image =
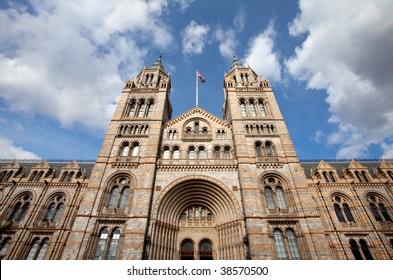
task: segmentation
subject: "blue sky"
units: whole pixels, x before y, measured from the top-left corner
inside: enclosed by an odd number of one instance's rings
[[[171,98],[174,117],[195,106],[195,69],[200,70],[207,82],[199,87],[199,106],[222,118],[223,92],[222,88],[224,72],[229,70],[233,51],[243,64],[248,64],[261,76],[270,80],[296,149],[300,159],[393,158],[393,19],[390,15],[393,5],[392,1],[339,0],[335,1],[304,0],[298,1],[202,1],[183,0],[169,1],[161,0],[147,1],[35,0],[13,1],[1,0],[0,8],[0,158],[95,159],[101,146],[102,141],[125,80],[138,74],[144,65],[152,65],[162,50],[164,66],[172,78]]]

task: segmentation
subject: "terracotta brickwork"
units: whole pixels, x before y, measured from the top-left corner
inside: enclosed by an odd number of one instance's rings
[[[40,162],[4,161],[0,166],[0,254],[2,259],[60,259],[71,260],[94,259],[287,259],[393,259],[393,165],[390,161],[312,162],[300,162],[298,158],[269,81],[261,78],[249,67],[243,66],[235,57],[228,73],[224,75],[224,95],[223,118],[214,115],[197,106],[174,118],[170,101],[171,79],[165,70],[160,57],[152,66],[145,67],[137,77],[126,82],[96,162]]]

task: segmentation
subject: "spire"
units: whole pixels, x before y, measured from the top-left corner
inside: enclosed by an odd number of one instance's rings
[[[246,68],[245,66],[240,63],[236,56],[234,52],[233,53],[233,60],[230,71],[237,68]]]
[[[164,65],[163,67],[162,60],[162,52],[160,52],[160,56],[159,57],[150,68],[157,69],[159,69],[165,72]]]

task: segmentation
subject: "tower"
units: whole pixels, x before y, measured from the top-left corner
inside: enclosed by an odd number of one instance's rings
[[[88,191],[81,204],[82,211],[78,213],[89,213],[89,215],[77,215],[70,243],[81,241],[77,255],[74,250],[66,250],[65,257],[72,259],[111,259],[120,251],[120,258],[127,259],[139,259],[143,258],[151,201],[152,190],[155,184],[156,165],[162,132],[162,123],[170,119],[172,110],[169,98],[171,86],[170,76],[165,70],[160,56],[153,65],[143,69],[136,77],[126,81],[125,85],[106,134],[92,173]],[[123,244],[115,244],[122,236]]]

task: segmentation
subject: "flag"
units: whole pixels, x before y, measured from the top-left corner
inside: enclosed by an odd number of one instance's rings
[[[199,72],[200,71],[197,71],[197,75],[200,79],[201,83],[205,83],[205,79],[204,78]]]

